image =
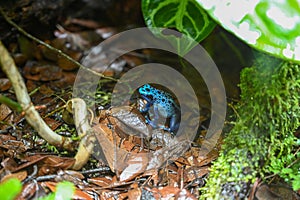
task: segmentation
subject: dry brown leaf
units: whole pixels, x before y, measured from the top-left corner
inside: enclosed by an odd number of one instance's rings
[[[78,68],[78,65],[73,62],[70,61],[63,57],[59,57],[57,61],[58,66],[64,70],[69,71],[70,71],[74,70]],[[79,61],[82,56],[82,53],[75,51],[68,50],[70,51],[66,52],[64,52],[72,58],[77,61]]]
[[[208,174],[209,171],[209,167],[207,166],[201,167],[197,166],[193,166],[191,167],[190,167],[184,170],[184,182],[190,182],[194,181],[194,180],[202,177],[207,174]]]
[[[63,123],[60,121],[58,121],[52,118],[48,117],[46,118],[44,118],[44,120],[46,123],[51,129],[51,130],[55,130]]]
[[[97,133],[96,136],[98,143],[99,143],[106,160],[107,161],[110,168],[114,173],[115,171],[116,170],[120,170],[127,166],[122,165],[126,162],[124,162],[128,153],[128,152],[122,149],[116,147],[113,142],[111,142],[107,137],[107,133],[101,128],[104,126],[94,126],[93,128],[96,133]],[[105,129],[107,132],[111,132],[111,130],[107,128]]]
[[[103,200],[117,200],[115,199],[119,200],[124,199],[127,197],[127,194],[123,194],[122,196],[122,191],[113,190],[115,191],[107,190],[102,190],[98,193],[100,194],[100,199]]]
[[[22,191],[16,198],[15,200],[24,200],[31,199],[35,197],[37,196],[34,196],[36,193],[42,195],[40,194],[44,194],[44,190],[43,192],[39,187],[37,182],[30,182],[32,183],[28,183],[23,186]]]
[[[218,151],[214,149],[208,154],[205,155],[201,155],[201,148],[196,148],[192,147],[191,150],[191,154],[188,155],[190,156],[185,156],[186,158],[189,162],[191,166],[195,166],[194,165],[198,166],[202,166],[210,164],[210,163],[218,157]]]
[[[101,187],[106,187],[110,185],[111,183],[112,185],[112,178],[108,176],[104,176],[106,177],[101,177],[91,178],[87,180],[89,181],[87,182],[92,183]]]
[[[13,124],[13,121],[14,115],[9,116],[12,112],[12,111],[7,105],[3,104],[1,104],[0,107],[0,121],[4,121],[4,119],[7,124]],[[7,125],[3,123],[3,125],[1,122],[0,126],[0,130],[2,130],[6,129],[9,125]],[[2,138],[0,141],[3,141]]]
[[[135,143],[132,142],[132,141],[124,140],[126,141],[122,142],[121,147],[122,148],[129,152],[133,149],[134,149],[135,145],[136,147]]]
[[[20,164],[22,165],[17,165],[17,163],[13,160],[15,159],[10,159],[5,163],[7,164],[3,164],[4,162],[4,161],[1,163],[3,167],[11,171],[12,172],[18,171],[34,164],[44,159],[47,156],[41,155],[35,155],[33,156],[26,157],[22,160],[26,163]],[[26,161],[28,162],[25,162]]]
[[[133,200],[140,200],[141,198],[142,192],[140,188],[135,188],[131,190],[129,190],[127,194],[128,194],[128,199]]]
[[[148,156],[149,156],[148,154],[140,153],[136,154],[131,154],[129,158],[126,162],[128,166],[123,170],[119,177],[121,182],[125,182],[133,179],[138,175],[143,173],[148,165],[149,160]]]
[[[61,169],[68,169],[73,165],[75,161],[74,158],[65,157],[61,157],[52,155],[48,155],[42,162],[42,164],[47,166],[49,167],[53,167]]]
[[[85,178],[80,172],[71,170],[59,170],[57,173],[57,177],[56,175],[55,180],[56,182],[67,181],[71,182],[78,187],[83,187],[87,186],[87,183],[81,180],[85,179]]]
[[[0,92],[6,91],[7,90],[12,86],[11,83],[8,78],[0,78]]]
[[[177,195],[175,197],[176,200],[197,200],[197,198],[187,190],[186,189],[182,189],[182,191],[181,189],[179,193],[177,193]]]
[[[6,145],[7,141],[12,140],[16,140],[16,138],[10,135],[6,135],[0,134],[0,147],[5,148],[7,148],[7,143]]]
[[[17,170],[18,166],[14,159],[13,158],[9,158],[9,157],[7,158],[1,162],[1,166],[6,170],[12,172],[17,171],[16,168]]]
[[[24,75],[26,79],[38,81],[48,81],[57,80],[61,78],[62,76],[62,69],[57,66],[50,63],[41,63],[30,61],[32,62],[27,62],[24,68]],[[48,75],[51,74],[51,76]]]
[[[168,199],[174,198],[176,194],[181,190],[177,187],[165,186],[167,187],[162,187],[158,189],[156,188],[151,189],[152,193],[153,192],[155,199],[167,200]]]
[[[9,174],[3,177],[0,182],[3,182],[7,180],[12,178],[16,178],[20,181],[23,181],[27,176],[27,171],[23,170],[15,173]]]
[[[123,107],[118,107],[112,108],[108,111],[110,111],[109,115],[113,117],[115,122],[116,127],[124,133],[128,135],[138,136],[142,138],[147,138],[151,136],[151,133],[147,125],[146,125],[144,117],[137,110],[132,107],[128,106],[121,106]]]

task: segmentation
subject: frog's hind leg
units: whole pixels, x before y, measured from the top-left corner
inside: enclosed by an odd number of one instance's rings
[[[170,119],[169,128],[166,128],[165,126],[164,130],[174,134],[178,129],[179,127],[179,123],[180,125],[179,120],[179,116],[177,115],[173,115]]]

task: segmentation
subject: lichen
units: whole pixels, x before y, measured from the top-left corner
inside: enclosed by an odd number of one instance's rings
[[[276,174],[292,185],[295,190],[300,188],[300,153],[295,150],[299,147],[299,140],[294,133],[300,125],[299,119],[300,113],[300,68],[298,65],[278,60],[265,55],[258,59],[254,66],[244,69],[241,74],[241,100],[235,107],[237,114],[234,126],[227,135],[219,157],[213,164],[206,186],[201,189],[201,199],[245,199],[248,194],[250,185],[259,177],[263,178],[267,175],[272,174]]]

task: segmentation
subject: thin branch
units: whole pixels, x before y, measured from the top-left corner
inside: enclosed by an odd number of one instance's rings
[[[77,170],[81,169],[88,161],[89,158],[93,151],[94,145],[96,140],[94,131],[90,125],[89,122],[88,118],[87,107],[85,101],[79,98],[74,98],[70,100],[69,100],[66,105],[67,106],[67,110],[72,112],[73,114],[74,121],[78,135],[81,138],[77,153],[74,158],[75,158],[75,162],[73,166],[72,165],[72,169]]]

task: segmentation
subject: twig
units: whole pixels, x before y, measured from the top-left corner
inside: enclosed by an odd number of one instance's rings
[[[99,173],[105,172],[106,173],[111,172],[111,169],[108,167],[102,167],[94,169],[93,169],[81,171],[80,173],[83,174],[87,174],[98,173],[101,172]]]
[[[37,164],[33,165],[33,172],[29,175],[28,176],[25,180],[22,181],[22,184],[24,184],[31,180],[37,175],[38,169],[37,165],[35,165]]]
[[[87,162],[89,158],[93,151],[94,146],[96,139],[94,134],[94,130],[92,128],[89,123],[88,117],[87,108],[85,101],[79,98],[74,98],[70,100],[69,100],[66,105],[67,106],[67,110],[71,108],[72,110],[74,121],[78,135],[81,138],[77,153],[74,158],[75,158],[75,162],[73,166],[72,165],[72,169],[77,170],[81,169]]]

